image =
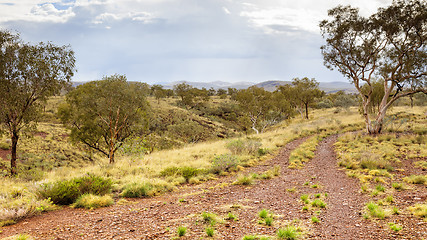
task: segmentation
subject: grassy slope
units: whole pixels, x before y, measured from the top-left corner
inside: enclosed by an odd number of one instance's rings
[[[173,166],[181,167],[188,166],[200,169],[210,168],[212,159],[216,156],[230,152],[225,146],[230,140],[221,140],[192,144],[188,144],[181,148],[177,149],[158,151],[145,156],[137,155],[118,156],[116,165],[109,165],[106,158],[97,157],[95,162],[81,161],[86,153],[58,137],[68,132],[58,124],[41,123],[39,127],[39,132],[46,132],[46,136],[37,136],[33,138],[24,139],[21,144],[21,152],[31,152],[38,149],[43,151],[37,152],[44,154],[40,162],[43,163],[49,154],[61,154],[65,156],[64,162],[71,162],[76,164],[64,164],[60,166],[56,166],[42,174],[38,171],[33,171],[36,177],[32,179],[30,177],[25,179],[19,178],[14,179],[4,178],[0,183],[0,222],[9,219],[18,219],[50,208],[49,204],[42,200],[38,200],[34,190],[42,183],[68,179],[90,173],[114,179],[116,191],[121,191],[126,185],[136,182],[149,182],[153,184],[166,186],[169,190],[185,181],[180,177],[160,177],[159,173],[166,168]],[[298,137],[322,131],[322,128],[333,128],[337,130],[349,124],[363,124],[363,120],[358,113],[356,107],[351,109],[335,114],[334,109],[320,110],[314,110],[312,114],[313,118],[309,121],[303,121],[299,119],[277,125],[267,132],[252,137],[259,138],[263,147],[269,150],[270,154],[261,158],[250,156],[240,156],[238,157],[248,165],[269,157],[288,142]],[[418,114],[425,112],[425,108],[415,108],[411,109],[397,107],[392,110],[396,112],[404,110]],[[73,157],[67,156],[68,152],[74,152]]]

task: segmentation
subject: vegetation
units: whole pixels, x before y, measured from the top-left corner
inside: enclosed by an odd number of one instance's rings
[[[125,76],[117,75],[105,77],[100,81],[89,82],[79,86],[74,90],[67,94],[66,103],[60,106],[59,113],[63,122],[71,129],[71,139],[75,141],[79,141],[109,157],[110,163],[114,163],[114,157],[116,152],[122,145],[125,140],[140,131],[144,130],[144,114],[147,110],[147,104],[144,94],[144,85],[137,83],[128,83]]]
[[[426,51],[426,19],[427,6],[424,1],[416,0],[412,1],[394,1],[392,5],[386,8],[380,8],[378,12],[368,17],[359,16],[358,9],[348,6],[339,6],[328,11],[328,15],[333,19],[321,21],[320,27],[323,36],[326,40],[326,44],[321,47],[326,66],[331,70],[335,68],[352,82],[358,91],[362,100],[362,109],[367,131],[371,134],[379,134],[383,129],[384,121],[387,111],[394,102],[400,98],[420,92],[427,93],[426,84],[426,67],[427,62]],[[377,78],[383,82],[383,92],[376,116],[372,119],[369,113],[370,104],[373,99],[374,89],[374,82]]]
[[[57,94],[69,83],[74,72],[75,62],[74,52],[67,46],[57,46],[51,43],[41,43],[34,45],[23,42],[18,36],[6,31],[0,31],[0,127],[7,129],[11,139],[10,175],[17,175],[17,151],[18,141],[23,130],[28,129],[35,129],[38,117],[42,109],[43,104],[49,96]]]
[[[284,97],[286,99],[292,104],[294,108],[297,108],[300,113],[302,118],[309,119],[309,106],[313,104],[315,100],[321,98],[325,93],[319,89],[319,83],[314,79],[310,79],[306,77],[301,79],[297,78],[293,79],[291,84],[283,85],[278,87],[277,91],[281,93]]]
[[[73,205],[73,207],[78,208],[94,209],[102,207],[106,207],[114,204],[114,201],[111,196],[107,195],[101,196],[90,194],[83,194],[77,199]]]

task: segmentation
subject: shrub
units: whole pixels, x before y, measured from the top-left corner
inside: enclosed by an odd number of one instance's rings
[[[217,218],[218,218],[216,214],[208,212],[204,212],[200,215],[202,216],[204,222],[206,223],[210,223],[211,225],[215,225],[216,221],[217,223]]]
[[[80,208],[93,209],[109,206],[115,203],[111,196],[107,195],[101,196],[90,194],[82,194],[76,201],[73,205],[73,207]]]
[[[238,217],[231,212],[228,212],[228,214],[226,220],[236,220],[237,218]]]
[[[229,171],[233,168],[237,167],[238,164],[238,160],[236,156],[228,154],[224,154],[217,156],[213,159],[211,168],[213,172],[217,174],[223,172]]]
[[[249,138],[248,138],[244,140],[240,139],[234,140],[228,143],[226,146],[233,154],[254,154],[258,152],[262,144],[261,143],[259,139]],[[264,154],[266,153],[265,151]]]
[[[265,219],[265,223],[267,226],[271,226],[273,222],[273,218],[271,217],[266,217]]]
[[[150,196],[150,192],[153,188],[153,185],[149,183],[132,183],[125,186],[121,194],[122,197],[133,198],[139,198],[143,197]]]
[[[59,181],[52,183],[42,184],[37,192],[39,196],[46,199],[50,198],[53,203],[63,205],[67,205],[73,203],[77,198],[86,193],[98,195],[104,195],[110,192],[112,188],[112,181],[92,174],[87,174],[85,176],[64,181]]]
[[[315,207],[325,208],[327,204],[322,200],[320,199],[315,199],[315,200],[311,202],[311,204],[314,208]]]

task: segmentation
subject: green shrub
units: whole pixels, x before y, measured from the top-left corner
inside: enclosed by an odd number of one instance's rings
[[[314,208],[315,207],[325,208],[327,204],[322,200],[320,199],[315,199],[315,200],[311,202],[311,204]]]
[[[233,168],[237,167],[238,163],[238,160],[236,156],[228,154],[221,154],[223,155],[216,156],[212,161],[212,166],[211,168],[213,172],[217,174],[223,172],[229,171]]]
[[[201,215],[203,219],[204,222],[206,223],[210,223],[211,225],[215,225],[215,222],[216,224],[218,218],[216,214],[208,212],[203,212]]]
[[[373,217],[379,218],[380,219],[384,219],[386,216],[386,214],[384,210],[377,204],[373,202],[369,202],[367,205],[368,213]]]
[[[316,216],[312,216],[311,219],[313,223],[318,223],[320,221]]]
[[[101,196],[90,194],[82,194],[76,201],[73,205],[73,207],[78,208],[94,209],[102,207],[110,206],[110,205],[114,204],[114,201],[111,196],[107,195]]]
[[[403,227],[399,225],[391,222],[390,224],[389,222],[389,225],[390,229],[396,232],[400,231],[402,228]]]
[[[234,140],[228,143],[226,146],[233,154],[252,154],[259,153],[259,150],[262,144],[261,143],[259,139],[249,138],[248,138],[244,140],[240,139]],[[264,155],[266,152],[265,150],[261,150],[261,152],[265,151]]]
[[[265,220],[265,224],[268,226],[272,226],[273,220],[273,218],[271,217],[266,217]]]
[[[70,179],[72,180],[59,181],[52,183],[42,184],[37,192],[39,196],[46,199],[50,198],[53,203],[63,205],[67,205],[72,203],[79,197],[84,194],[88,193],[98,195],[104,195],[111,192],[112,186],[112,181],[92,174],[84,175],[86,176]]]
[[[149,183],[132,183],[125,186],[121,194],[122,197],[133,198],[139,198],[143,197],[150,196],[150,192],[153,188],[153,185]]]

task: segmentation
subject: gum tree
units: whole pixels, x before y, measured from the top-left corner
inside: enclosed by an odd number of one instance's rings
[[[359,92],[362,102],[363,113],[368,133],[377,134],[381,132],[387,109],[399,98],[412,95],[419,92],[427,93],[426,86],[427,55],[426,50],[427,22],[427,10],[426,1],[418,0],[409,0],[405,1],[394,1],[388,8],[381,8],[374,14],[369,17],[360,16],[357,9],[350,6],[339,6],[327,11],[330,19],[320,22],[320,28],[323,36],[326,40],[326,44],[321,47],[325,66],[332,70],[336,69],[351,81]],[[378,111],[372,118],[369,114],[369,109],[373,96],[374,79],[381,81],[384,86],[384,94],[378,107]]]
[[[11,144],[10,175],[16,175],[17,171],[17,164],[16,166],[18,141],[22,130],[35,127],[37,122],[37,117],[43,104],[49,96],[56,94],[68,84],[75,70],[75,60],[74,53],[69,46],[57,46],[51,43],[41,43],[33,45],[22,41],[17,34],[13,34],[7,31],[0,31],[0,123],[9,133],[11,140]]]
[[[146,115],[148,104],[145,98],[146,88],[145,84],[134,82],[131,83],[126,81],[126,77],[122,75],[113,75],[102,78],[102,80],[89,82],[79,86],[75,89],[67,94],[66,99],[66,103],[61,105],[58,110],[61,119],[71,131],[71,139],[77,142],[81,142],[91,148],[100,152],[109,158],[110,163],[114,163],[115,152],[121,147],[126,139],[136,134],[145,128],[146,122]]]

